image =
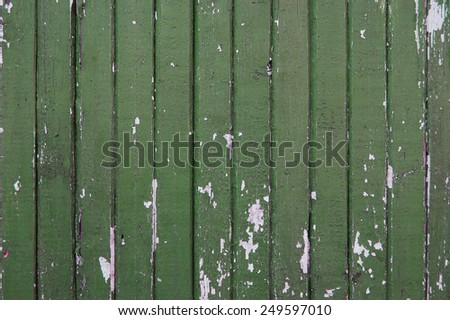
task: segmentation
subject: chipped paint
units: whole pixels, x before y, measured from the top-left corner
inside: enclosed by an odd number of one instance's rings
[[[198,186],[198,192],[200,192],[202,194],[207,194],[210,200],[210,203],[212,203],[214,208],[218,207],[217,206],[217,204],[215,201],[213,202],[214,197],[214,193],[212,189],[212,185],[210,181],[205,187]]]
[[[282,291],[283,294],[286,294],[290,288],[290,286],[288,282],[286,280],[285,285]]]
[[[329,298],[333,297],[334,293],[334,291],[338,290],[341,288],[339,287],[332,289],[326,289],[324,294],[324,298]]]
[[[249,237],[247,241],[240,240],[239,244],[245,251],[245,256],[246,260],[249,260],[250,253],[254,252],[258,249],[259,245],[257,244],[258,243],[254,244],[253,239],[253,232],[250,231],[250,227],[249,229],[248,227],[246,231]]]
[[[110,291],[112,294],[115,290],[115,227],[110,226],[110,231]]]
[[[447,9],[445,6],[445,2],[441,5],[435,0],[431,0],[430,7],[428,12],[427,21],[426,19],[427,30],[431,35],[430,43],[432,48],[435,42],[435,32],[441,30],[444,24],[447,13]]]
[[[312,191],[311,194],[311,199],[313,200],[317,200],[317,195],[316,191]]]
[[[233,135],[229,134],[225,134],[224,136],[223,134],[223,138],[226,140],[227,144],[226,147],[229,149],[230,153],[230,160],[232,156],[232,150],[233,142],[234,138]]]
[[[353,252],[358,255],[364,254],[363,255],[366,257],[368,257],[370,253],[370,251],[362,245],[359,244],[359,242],[360,232],[358,231],[357,230],[354,243]]]
[[[364,29],[362,30],[360,30],[360,36],[362,39],[366,39],[365,34],[366,30]]]
[[[394,174],[393,167],[389,165],[388,166],[386,180],[386,182],[387,188],[392,189],[393,187],[393,176]]]
[[[260,200],[258,199],[257,199],[255,204],[252,205],[248,210],[249,215],[247,221],[252,224],[254,225],[254,232],[258,232],[260,228],[264,223],[264,211],[260,204]]]
[[[150,261],[153,265],[154,259],[154,254],[156,250],[157,246],[157,195],[157,191],[158,183],[156,179],[153,179],[152,182],[152,245],[151,252]]]
[[[419,55],[420,51],[420,37],[419,33],[421,29],[420,27],[419,29],[419,0],[415,0],[415,4],[416,22],[416,27],[414,32],[417,49],[417,52]],[[419,89],[420,87],[420,81],[419,83]]]
[[[12,13],[11,12],[12,7],[13,9],[13,5],[12,1],[8,1],[10,2],[6,2],[4,6],[4,7],[7,11],[8,14]]]
[[[99,257],[99,262],[102,274],[106,284],[109,279],[110,279],[111,273],[111,266],[107,259],[103,257]]]
[[[149,209],[151,206],[152,202],[150,201],[144,201],[143,203],[146,208]]]
[[[303,237],[303,244],[304,242],[303,250],[303,254],[300,260],[300,266],[302,270],[303,273],[306,274],[308,273],[310,258],[310,243],[308,235],[308,231],[305,229],[304,228]]]

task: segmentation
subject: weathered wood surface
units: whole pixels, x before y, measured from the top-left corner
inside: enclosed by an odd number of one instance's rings
[[[335,0],[181,1],[167,0],[125,1],[112,0],[2,1],[0,14],[0,299],[449,299],[449,220],[450,203],[449,114],[450,34],[449,1]]]

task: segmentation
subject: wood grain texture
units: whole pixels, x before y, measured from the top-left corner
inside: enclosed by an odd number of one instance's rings
[[[116,62],[117,128],[117,137],[122,144],[121,153],[123,158],[122,163],[117,170],[116,191],[116,234],[117,262],[116,266],[117,282],[116,299],[149,299],[152,295],[153,274],[151,262],[152,242],[152,169],[148,157],[149,141],[152,141],[153,127],[152,81],[153,77],[153,7],[151,1],[116,1]]]
[[[71,116],[71,43],[71,8],[65,4],[48,1],[38,1],[37,12],[37,37],[37,130],[36,134],[37,140],[36,150],[38,154],[37,165],[37,184],[38,240],[37,245],[38,299],[73,299],[73,282],[74,266],[72,245],[73,233],[72,199],[70,166],[71,162],[71,129],[72,125]]]
[[[194,298],[199,299],[231,299],[231,231],[231,173],[227,151],[227,142],[223,136],[230,133],[231,119],[230,79],[231,75],[231,21],[230,17],[232,1],[198,1],[195,6],[196,35],[195,42],[195,58],[194,63],[195,81],[194,86],[195,103],[194,116],[195,140],[202,144],[202,149],[196,151],[195,157],[199,163],[199,167],[195,169],[194,183],[193,187],[195,206],[195,222],[194,239],[195,243],[194,270]],[[221,155],[216,158],[209,157],[208,153],[214,153],[215,150],[221,150]]]
[[[310,35],[311,43],[311,140],[321,144],[322,149],[315,148],[311,150],[311,164],[316,166],[311,169],[311,191],[316,199],[312,201],[311,212],[311,287],[313,299],[327,298],[342,299],[347,298],[348,288],[348,269],[347,186],[347,167],[334,161],[327,163],[326,148],[326,136],[328,131],[332,136],[332,140],[328,140],[328,151],[332,150],[340,141],[347,141],[347,131],[346,78],[347,72],[346,17],[346,3],[342,1],[330,0],[328,1],[313,1],[310,9],[311,27]],[[345,161],[347,152],[347,144],[340,149],[341,156]],[[317,159],[323,161],[318,168],[319,163]]]
[[[377,3],[373,1],[349,1],[349,83],[348,91],[349,113],[349,177],[349,211],[351,223],[350,255],[350,278],[351,284],[350,297],[354,299],[384,299],[386,295],[386,247],[387,243],[386,220],[386,155],[387,151],[386,142],[387,134],[386,115],[386,31],[386,12],[384,2]]]
[[[450,2],[446,0],[434,0],[429,2],[427,25],[429,50],[428,63],[428,111],[429,149],[428,174],[428,204],[429,208],[428,245],[428,263],[429,273],[427,293],[430,299],[450,299],[450,286],[448,282],[450,275],[449,261],[450,257],[450,235],[449,224],[450,202],[450,165],[449,152],[450,144],[449,140],[450,134],[449,122],[450,118],[450,48],[448,40],[450,36],[450,27],[449,12]]]
[[[239,143],[240,150],[233,154],[234,183],[233,234],[233,246],[235,263],[233,267],[233,297],[237,299],[269,299],[269,230],[270,226],[269,213],[269,206],[265,197],[270,197],[270,188],[269,169],[264,161],[266,154],[259,143],[263,141],[265,135],[270,132],[269,83],[269,77],[266,71],[266,66],[269,61],[270,47],[271,1],[267,0],[250,2],[237,0],[234,4],[234,96],[234,121],[233,126],[235,146]],[[253,148],[251,144],[244,148],[243,143],[256,142]],[[248,164],[243,166],[243,160]],[[253,161],[256,157],[260,161]]]
[[[273,35],[273,136],[279,147],[278,152],[273,155],[277,165],[274,169],[271,200],[273,209],[272,214],[273,230],[272,234],[273,258],[272,272],[273,276],[273,296],[279,299],[307,299],[309,292],[309,207],[310,195],[308,179],[308,169],[303,162],[302,148],[308,139],[309,105],[309,58],[308,35],[308,1],[282,1],[274,1],[273,19],[272,23]],[[292,146],[286,149],[281,145],[286,142],[293,142]]]
[[[155,72],[156,90],[155,129],[156,157],[159,161],[165,158],[162,143],[172,141],[175,135],[179,133],[179,140],[187,142],[192,133],[192,30],[193,4],[187,1],[163,0],[156,3],[156,48]],[[175,155],[170,152],[166,167],[156,168],[155,178],[157,185],[156,207],[157,215],[157,245],[155,255],[155,299],[193,299],[193,247],[192,198],[193,194],[192,185],[192,170],[188,167],[181,167],[174,162]],[[180,159],[187,161],[189,157],[185,148],[180,154]]]
[[[426,128],[424,110],[424,72],[425,44],[423,19],[425,7],[420,3],[397,2],[390,3],[389,11],[388,50],[388,90],[389,158],[389,165],[392,169],[391,182],[392,188],[389,188],[390,181],[388,176],[388,244],[388,299],[422,299],[424,295],[424,285],[423,272],[425,267],[424,260],[424,230],[425,218],[424,195],[424,133]]]
[[[36,269],[35,260],[35,178],[34,174],[35,156],[34,152],[35,102],[35,3],[30,1],[15,2],[14,8],[9,11],[5,8],[0,8],[2,19],[3,33],[2,37],[6,42],[1,43],[2,54],[1,77],[0,108],[1,130],[0,134],[1,144],[0,171],[2,182],[2,188],[0,250],[1,287],[0,294],[4,299],[35,299],[35,275]]]
[[[79,299],[107,299],[111,297],[114,289],[114,242],[111,247],[111,234],[114,227],[111,220],[113,207],[112,202],[112,173],[111,169],[101,167],[103,144],[110,140],[114,118],[112,113],[114,100],[113,87],[114,83],[113,74],[113,16],[114,10],[112,0],[101,0],[97,1],[78,1],[78,22],[77,29],[78,33],[77,100],[76,172],[77,212],[76,220],[77,242],[76,254],[77,266],[77,295]]]

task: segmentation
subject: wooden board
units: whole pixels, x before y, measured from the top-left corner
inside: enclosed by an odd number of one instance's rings
[[[148,299],[152,297],[153,271],[151,262],[152,248],[152,168],[148,158],[149,141],[152,141],[153,127],[153,81],[153,7],[150,1],[116,1],[116,59],[117,135],[118,141],[122,143],[122,163],[117,170],[116,191],[116,267],[117,299]]]
[[[346,80],[347,72],[346,3],[342,1],[314,1],[310,7],[311,31],[310,29],[311,97],[310,103],[311,129],[310,139],[320,144],[322,149],[311,148],[311,170],[310,174],[311,192],[311,287],[313,299],[331,298],[336,299],[345,299],[348,294],[348,215],[347,190],[348,186],[346,165],[333,160],[327,164],[326,150],[326,141],[327,131],[333,139],[328,139],[328,148],[330,152],[342,141],[347,140],[347,127]],[[345,144],[339,151],[343,161],[347,159],[347,148]]]
[[[271,1],[266,0],[252,2],[242,1],[235,1],[234,5],[233,72],[234,76],[233,125],[234,148],[239,142],[239,149],[234,150],[233,173],[233,257],[235,261],[233,268],[233,298],[238,299],[268,299],[270,295],[269,282],[270,273],[269,258],[270,251],[269,236],[271,226],[269,215],[270,182],[269,169],[263,160],[269,154],[264,152],[261,146],[265,135],[270,133],[270,106],[269,99],[270,85],[266,67],[269,62],[271,51],[271,39],[269,30],[271,25]],[[260,161],[253,161],[256,157]],[[243,146],[247,142],[247,147]]]
[[[199,167],[195,169],[193,188],[194,194],[194,221],[195,225],[194,234],[195,247],[194,266],[194,298],[199,299],[231,299],[231,269],[232,265],[231,238],[231,180],[230,159],[227,153],[227,142],[223,136],[230,134],[231,118],[230,77],[231,79],[231,21],[230,14],[232,1],[198,1],[195,6],[195,16],[196,26],[194,69],[195,75],[194,90],[195,102],[194,117],[195,141],[201,142],[201,148],[195,152],[195,158],[199,163]],[[221,155],[215,158],[208,155],[216,150]]]
[[[103,144],[112,139],[114,119],[113,111],[115,107],[113,90],[114,86],[114,46],[113,37],[114,9],[112,0],[101,0],[97,1],[77,1],[78,14],[77,27],[77,58],[76,117],[77,125],[75,154],[76,158],[76,185],[77,201],[75,227],[77,234],[75,255],[77,266],[76,289],[78,299],[107,299],[113,297],[115,276],[114,272],[115,260],[114,225],[113,217],[114,203],[114,195],[112,173],[111,169],[101,167]]]
[[[309,297],[309,217],[310,195],[308,176],[308,169],[304,163],[303,147],[308,140],[309,108],[309,55],[308,32],[308,1],[294,1],[274,1],[272,25],[273,43],[273,106],[272,121],[273,139],[279,147],[273,156],[276,162],[272,178],[272,192],[271,196],[273,229],[272,234],[273,257],[272,261],[273,297],[280,299],[305,299]]]
[[[389,11],[388,48],[388,98],[387,102],[389,133],[389,160],[387,173],[388,201],[388,268],[387,291],[389,299],[424,299],[424,287],[425,283],[424,274],[425,265],[424,260],[424,226],[426,222],[424,202],[424,136],[426,125],[424,110],[424,76],[425,40],[424,35],[425,29],[423,23],[425,6],[419,2],[404,2],[399,1],[390,3]]]
[[[35,139],[34,135],[36,98],[35,59],[35,4],[30,1],[16,2],[15,7],[10,10],[4,7],[0,8],[2,33],[1,37],[5,42],[1,43],[2,56],[0,68],[1,75],[0,104],[0,136],[1,142],[0,173],[2,181],[1,189],[0,234],[0,298],[9,299],[32,299],[37,297],[35,290],[36,279],[35,206],[35,155],[34,151]]]
[[[386,220],[387,203],[386,198],[387,129],[386,121],[387,117],[386,108],[386,24],[386,10],[384,2],[362,1],[350,1],[348,10],[349,54],[348,110],[349,118],[349,185],[350,243],[350,268],[349,273],[351,284],[349,297],[355,299],[384,299],[386,295],[386,247],[387,243]]]
[[[192,3],[172,0],[156,2],[156,38],[155,47],[156,53],[155,70],[155,132],[156,158],[159,162],[165,158],[162,143],[173,141],[175,135],[179,134],[179,141],[187,141],[193,131],[192,113],[193,107],[192,87],[193,57],[192,27],[193,7]],[[169,160],[167,166],[156,168],[154,179],[154,214],[157,215],[155,263],[155,299],[193,299],[193,246],[192,199],[193,193],[192,186],[192,169],[188,167],[182,168],[175,164],[174,159],[175,155],[169,154]],[[190,156],[183,150],[180,154],[180,159],[187,161]]]
[[[72,299],[74,295],[74,265],[72,240],[73,236],[73,206],[67,204],[72,204],[71,173],[72,123],[71,119],[72,109],[72,81],[71,77],[72,53],[71,7],[65,4],[49,0],[39,2],[37,6],[37,86],[36,122],[37,126],[36,136],[37,168],[37,230],[38,240],[37,245],[38,299]]]
[[[428,119],[429,145],[427,167],[427,188],[428,192],[427,204],[429,209],[427,237],[428,241],[427,264],[429,272],[427,284],[427,296],[432,299],[450,299],[450,286],[448,282],[450,275],[449,261],[450,257],[450,239],[449,224],[450,202],[450,184],[449,141],[450,131],[449,127],[450,115],[450,97],[449,93],[450,77],[450,47],[448,43],[450,36],[450,23],[448,13],[450,5],[448,0],[434,0],[429,2],[427,24],[429,53],[428,58]]]

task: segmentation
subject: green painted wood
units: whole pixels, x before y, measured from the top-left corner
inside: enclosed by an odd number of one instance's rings
[[[196,33],[195,40],[195,60],[194,64],[195,76],[195,103],[194,116],[195,140],[202,143],[202,149],[196,152],[195,156],[199,163],[199,167],[195,169],[194,183],[193,187],[195,204],[194,231],[195,250],[194,263],[194,298],[199,299],[231,299],[231,232],[231,179],[229,161],[227,154],[227,141],[223,138],[229,131],[231,124],[230,78],[231,72],[231,21],[230,17],[232,1],[197,1],[195,8]],[[210,157],[208,153],[214,153],[215,147],[222,152],[221,156],[214,158]]]
[[[77,97],[76,106],[77,124],[76,147],[76,173],[77,213],[76,220],[77,242],[76,246],[77,278],[76,288],[78,299],[106,299],[110,297],[114,288],[114,253],[114,234],[111,220],[113,207],[111,201],[113,192],[112,187],[112,169],[101,168],[102,156],[102,145],[111,138],[113,119],[113,105],[114,101],[113,88],[114,81],[113,76],[113,13],[112,0],[101,0],[99,1],[78,1],[77,42]]]
[[[71,174],[70,170],[71,160],[71,104],[72,100],[71,93],[71,8],[66,4],[48,0],[38,2],[37,11],[38,22],[37,29],[38,36],[37,41],[37,142],[36,149],[38,154],[37,165],[37,180],[38,240],[37,245],[38,299],[73,299],[73,280],[74,266],[72,245],[73,233],[73,219],[71,201],[72,197],[71,188]]]
[[[234,148],[239,143],[240,150],[236,149],[233,155],[234,159],[233,166],[234,181],[233,204],[233,255],[234,259],[233,274],[233,298],[238,299],[268,299],[270,294],[269,283],[270,272],[269,267],[269,236],[270,226],[268,198],[270,194],[270,186],[269,169],[264,162],[265,153],[261,146],[264,136],[270,132],[269,77],[266,71],[266,66],[269,62],[270,52],[271,1],[266,0],[252,2],[242,1],[235,1],[233,14],[234,42],[233,46],[234,52],[234,87],[233,124]],[[259,161],[255,162],[249,157],[249,152],[253,153],[252,157],[257,157]],[[252,140],[256,145],[249,144]],[[246,168],[242,162],[247,162]],[[242,146],[247,143],[247,148]]]
[[[450,132],[449,124],[450,118],[450,93],[449,89],[450,83],[450,48],[448,40],[450,36],[450,25],[449,12],[450,2],[446,0],[434,0],[429,2],[427,26],[429,47],[428,66],[428,108],[429,150],[428,173],[428,204],[429,208],[428,245],[428,267],[429,271],[428,286],[428,297],[432,299],[450,299],[450,286],[448,282],[450,275],[450,247],[449,217],[450,209],[450,171],[449,152],[450,144],[449,140]]]
[[[388,99],[387,106],[389,114],[389,165],[392,170],[392,176],[387,172],[388,204],[388,299],[424,299],[424,228],[425,220],[424,195],[424,131],[426,126],[423,113],[424,99],[424,65],[425,51],[423,18],[425,9],[422,3],[392,1],[389,8],[388,69]]]
[[[357,299],[384,299],[386,295],[386,244],[387,236],[385,223],[386,215],[386,141],[387,133],[386,116],[386,38],[386,13],[385,2],[363,1],[349,1],[349,39],[350,43],[348,100],[349,104],[349,130],[350,134],[349,143],[349,212],[351,221],[350,258],[350,279],[351,283],[350,298]]]
[[[279,153],[273,155],[277,165],[274,169],[272,190],[273,258],[272,268],[274,297],[281,299],[307,299],[309,292],[308,282],[309,272],[309,206],[310,196],[308,178],[308,169],[302,162],[303,158],[298,154],[308,139],[309,105],[309,55],[308,32],[308,1],[293,1],[274,1],[273,22],[273,137],[280,147]],[[285,142],[293,142],[293,147],[282,149],[281,144]]]
[[[35,160],[34,147],[35,105],[35,4],[30,1],[16,2],[9,12],[6,7],[0,8],[3,31],[1,47],[2,51],[0,105],[0,134],[1,144],[0,171],[2,182],[2,199],[0,217],[1,221],[0,248],[0,267],[1,271],[0,286],[0,296],[5,299],[33,299],[35,295],[35,217],[34,194],[35,190],[34,167]]]
[[[342,1],[330,0],[328,1],[313,1],[310,8],[311,26],[310,36],[311,40],[311,140],[318,142],[323,146],[323,150],[311,149],[311,156],[312,164],[318,165],[317,159],[323,161],[322,166],[311,169],[311,191],[313,200],[311,207],[311,287],[313,299],[325,298],[342,299],[347,297],[348,286],[347,219],[347,168],[334,161],[326,166],[325,142],[326,132],[332,132],[333,141],[329,141],[331,151],[339,141],[345,141],[347,137],[346,82],[347,65],[346,36],[346,3]],[[343,146],[340,153],[346,160],[347,146]]]
[[[192,34],[193,4],[186,1],[165,0],[156,2],[156,36],[155,85],[156,89],[155,98],[155,130],[156,158],[160,163],[164,156],[162,142],[171,142],[174,135],[179,134],[180,141],[187,141],[193,131],[192,122],[192,55]],[[155,299],[193,299],[193,247],[192,198],[193,194],[192,185],[192,169],[187,166],[184,168],[177,166],[174,160],[175,155],[170,154],[166,167],[156,168],[155,179],[155,189],[154,199],[157,203],[153,214],[157,215],[155,263]],[[185,161],[188,157],[184,148],[179,157]]]
[[[152,1],[116,1],[117,8],[116,17],[116,60],[117,128],[119,141],[123,143],[121,150],[122,158],[122,164],[118,169],[116,187],[116,238],[117,258],[116,267],[117,299],[147,299],[151,298],[153,275],[151,261],[152,235],[152,169],[148,160],[148,142],[152,140],[153,118],[152,91],[153,63],[153,12]]]

